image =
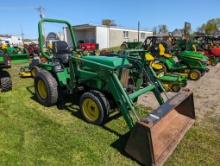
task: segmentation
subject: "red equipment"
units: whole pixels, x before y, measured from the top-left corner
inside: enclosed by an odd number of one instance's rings
[[[216,48],[212,48],[211,51],[212,55],[217,56],[215,57],[220,57],[220,47],[214,47]]]
[[[39,48],[37,44],[33,43],[29,44],[30,45],[26,44],[24,46],[27,51],[28,51],[29,55],[33,57],[35,55],[39,55]]]
[[[96,51],[98,48],[98,44],[94,43],[80,43],[80,49],[87,51]]]

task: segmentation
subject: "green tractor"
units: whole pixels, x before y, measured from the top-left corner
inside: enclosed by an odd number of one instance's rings
[[[114,56],[114,57],[88,55],[84,56],[82,50],[77,50],[76,40],[71,24],[63,20],[49,19],[44,18],[38,23],[39,36],[40,56],[44,57],[48,60],[37,65],[40,69],[34,79],[35,96],[40,104],[47,106],[56,105],[58,98],[62,98],[62,91],[68,94],[78,94],[80,99],[79,105],[81,114],[84,120],[90,123],[100,125],[104,123],[113,110],[118,110],[124,119],[127,125],[130,130],[130,134],[125,147],[126,153],[135,160],[145,165],[158,165],[164,163],[187,131],[193,124],[195,120],[195,115],[193,99],[193,93],[189,90],[181,91],[175,96],[166,101],[161,95],[162,88],[160,83],[154,76],[149,68],[143,68],[144,61],[138,62],[139,67],[134,65],[125,57]],[[53,41],[51,50],[49,51],[43,35],[43,24],[50,23],[63,24],[67,27],[70,34],[72,45],[68,45],[65,41]],[[151,91],[155,96],[161,106],[144,117],[141,117],[135,107],[135,103],[140,96]],[[147,76],[147,82],[144,82],[143,75]]]
[[[200,53],[192,51],[181,51],[177,49],[171,48],[172,53],[176,56],[174,56],[169,53],[167,45],[166,47],[165,45],[170,42],[165,42],[156,36],[152,36],[154,37],[149,37],[145,40],[144,44],[144,48],[148,50],[154,55],[156,55],[157,59],[162,63],[164,68],[163,70],[166,72],[175,72],[180,73],[187,76],[189,79],[193,80],[197,80],[209,70],[207,67],[208,63],[208,58],[204,55]]]
[[[6,55],[0,50],[0,92],[6,92],[11,90],[12,88],[12,83],[11,79],[10,74],[6,71],[3,69],[9,68],[11,67],[10,58]]]

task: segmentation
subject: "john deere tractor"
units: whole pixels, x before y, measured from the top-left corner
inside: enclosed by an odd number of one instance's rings
[[[79,105],[82,118],[89,123],[100,125],[104,123],[113,110],[118,110],[123,117],[130,131],[130,135],[127,141],[125,148],[126,153],[139,162],[146,165],[159,165],[165,162],[168,157],[175,148],[186,132],[193,124],[195,120],[195,115],[192,91],[188,90],[182,91],[175,96],[166,101],[161,95],[162,89],[160,82],[154,76],[149,68],[139,67],[134,66],[126,57],[122,57],[116,56],[112,57],[102,56],[83,56],[83,52],[77,49],[75,36],[72,27],[68,22],[63,20],[49,19],[44,18],[38,23],[39,37],[40,55],[48,60],[37,65],[40,69],[34,80],[35,94],[39,103],[48,106],[56,104],[59,98],[62,98],[62,90],[67,94],[76,94],[80,99]],[[51,51],[49,51],[44,39],[43,30],[44,23],[49,23],[64,24],[68,29],[71,39],[72,44],[68,45],[65,41],[53,41]],[[144,117],[141,117],[135,107],[135,103],[140,95],[152,92],[160,104],[159,108],[153,111]],[[142,79],[145,73],[147,82]],[[144,61],[137,65],[142,66]]]
[[[12,83],[10,75],[7,71],[3,70],[11,67],[10,58],[0,50],[0,92],[4,92],[8,91],[12,89]]]
[[[151,52],[152,54],[156,56],[159,61],[163,64],[164,68],[163,70],[166,72],[174,72],[181,73],[189,77],[189,79],[193,80],[197,80],[209,70],[207,67],[208,63],[208,58],[204,55],[200,53],[192,51],[182,51],[174,47],[170,48],[166,47],[166,44],[170,42],[165,42],[154,35],[153,37],[149,37],[145,40],[144,44],[144,48],[145,48]],[[170,46],[172,46],[171,43]]]

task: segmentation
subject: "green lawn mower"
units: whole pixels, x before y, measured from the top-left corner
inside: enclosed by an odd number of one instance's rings
[[[145,47],[150,48],[149,50],[152,54],[156,56],[158,60],[162,63],[164,68],[164,72],[175,72],[180,73],[186,75],[189,79],[193,80],[197,80],[209,70],[207,67],[208,63],[208,58],[202,54],[197,52],[191,51],[181,51],[172,49],[172,54],[169,53],[166,48],[164,43],[156,37],[146,38],[144,45]],[[151,42],[151,46],[147,46],[149,42],[149,40],[153,40]]]
[[[158,61],[149,53],[146,53],[145,51],[145,59],[155,72],[158,79],[162,82],[165,89],[167,91],[179,92],[182,87],[186,87],[187,85],[187,77],[183,75],[176,73],[177,74],[171,73],[164,73],[163,69],[164,69],[163,65]]]
[[[1,52],[2,51],[9,56],[13,64],[24,63],[28,62],[29,60],[29,55],[28,51],[24,48],[17,47],[11,46],[7,45],[9,44],[3,43],[0,48]]]
[[[153,80],[150,78],[155,78],[148,68],[141,67],[137,68],[125,57],[114,56],[114,57],[88,55],[84,57],[81,50],[77,50],[76,39],[71,25],[67,22],[63,20],[49,19],[44,18],[38,23],[39,37],[40,55],[48,59],[48,60],[37,65],[40,69],[34,80],[35,94],[38,102],[46,106],[56,105],[58,98],[62,98],[61,91],[64,91],[69,94],[78,94],[80,99],[79,105],[81,114],[85,121],[90,123],[99,125],[103,124],[113,110],[118,110],[121,114],[130,130],[130,134],[125,147],[125,150],[128,155],[140,163],[146,165],[158,165],[163,164],[175,148],[189,128],[192,126],[195,120],[195,113],[194,109],[193,96],[190,90],[181,91],[175,96],[169,99],[165,102],[161,95],[161,85],[157,79]],[[71,49],[65,41],[52,41],[52,50],[48,51],[43,34],[43,27],[44,23],[49,23],[64,24],[70,33],[72,44]],[[135,108],[135,103],[139,96],[152,91],[161,106],[144,117],[140,116]],[[144,83],[143,76],[147,72],[148,81]]]
[[[11,90],[12,88],[12,83],[10,75],[7,71],[3,70],[11,67],[10,58],[6,55],[0,50],[0,92],[6,92]]]

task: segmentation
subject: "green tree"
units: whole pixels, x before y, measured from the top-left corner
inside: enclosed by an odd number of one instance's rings
[[[216,19],[211,19],[206,22],[208,23],[202,24],[202,26],[200,28],[203,33],[204,31],[204,33],[212,35],[213,34],[217,31],[220,30],[219,28],[220,28],[219,24],[220,26],[220,18],[214,18]]]

